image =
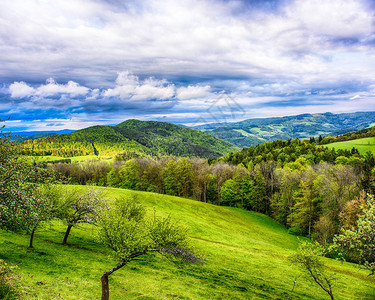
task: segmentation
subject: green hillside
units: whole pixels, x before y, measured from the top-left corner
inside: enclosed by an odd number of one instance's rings
[[[196,201],[150,193],[107,188],[107,198],[114,198],[123,195],[127,197],[135,197],[147,207],[150,214],[168,215],[190,227],[190,233],[193,245],[205,254],[205,264],[201,266],[190,266],[183,268],[155,257],[150,257],[148,261],[131,263],[110,276],[110,291],[111,299],[295,299],[326,299],[327,295],[322,290],[306,281],[295,267],[289,262],[288,257],[293,254],[299,243],[299,238],[288,234],[286,229],[267,216],[235,208],[221,207]],[[26,299],[98,299],[101,293],[100,278],[103,272],[113,267],[117,262],[109,257],[109,253],[95,242],[95,227],[83,226],[72,230],[69,247],[60,245],[65,229],[62,223],[55,222],[36,232],[35,250],[30,250],[26,247],[29,237],[0,230],[0,257],[7,262],[20,266],[17,272],[21,277],[20,282]],[[334,288],[334,295],[339,299],[372,299],[375,294],[375,282],[373,276],[367,277],[368,272],[357,268],[352,264],[326,259],[329,269],[337,274],[340,283]],[[292,292],[294,279],[298,280]]]
[[[371,152],[374,156],[375,154],[375,137],[367,137],[369,138],[354,139],[354,140],[339,142],[329,144],[325,145],[327,147],[331,149],[333,148],[336,150],[342,149],[343,150],[351,150],[353,147],[357,149],[362,155],[366,153],[367,152]]]
[[[306,114],[282,117],[264,118],[256,118],[234,123],[200,125],[193,128],[204,131],[214,136],[232,143],[242,148],[252,146],[266,142],[277,140],[286,140],[294,138],[304,139],[312,137],[325,136],[334,136],[367,128],[375,122],[375,112],[359,112],[355,113],[351,113],[335,114],[331,113],[317,114]]]
[[[28,155],[44,156],[49,155],[63,157],[83,156],[87,155],[108,156],[112,156],[119,153],[124,153],[128,156],[140,155],[142,156],[155,155],[166,155],[209,158],[218,157],[240,149],[228,142],[216,138],[208,134],[195,130],[182,127],[168,123],[158,122],[146,122],[134,120],[128,120],[116,126],[95,126],[76,131],[68,134],[54,135],[34,140],[28,140],[23,143],[23,154]]]

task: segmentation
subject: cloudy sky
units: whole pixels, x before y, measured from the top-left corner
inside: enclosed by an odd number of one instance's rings
[[[11,130],[46,130],[77,129],[96,124],[115,124],[130,118],[165,121],[190,125],[221,121],[237,121],[248,118],[289,115],[305,113],[375,111],[375,26],[374,22],[375,2],[370,0],[262,0],[174,0],[0,0],[0,119],[9,119],[5,124]]]

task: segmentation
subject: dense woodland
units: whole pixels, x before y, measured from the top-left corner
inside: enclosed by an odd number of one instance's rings
[[[169,155],[189,157],[216,158],[234,151],[240,150],[239,148],[225,141],[216,138],[205,133],[168,123],[149,121],[128,120],[115,126],[95,126],[76,131],[68,134],[54,135],[34,140],[28,140],[22,143],[22,154],[32,156],[50,155],[66,157],[90,155],[112,156],[121,152],[123,157],[128,158],[140,156],[158,156]]]

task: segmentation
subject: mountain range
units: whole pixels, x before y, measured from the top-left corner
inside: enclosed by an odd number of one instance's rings
[[[232,143],[242,148],[248,147],[267,142],[277,140],[286,140],[294,138],[304,139],[312,137],[327,136],[334,136],[371,127],[375,122],[375,112],[362,112],[335,114],[327,112],[320,114],[304,114],[292,116],[265,118],[255,118],[233,123],[219,123],[194,126],[193,128],[206,132],[216,137]]]

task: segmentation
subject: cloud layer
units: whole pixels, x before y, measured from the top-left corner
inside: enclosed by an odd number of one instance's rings
[[[39,126],[46,120],[57,119],[56,124],[69,127],[69,119],[74,126],[85,125],[89,122],[113,122],[127,118],[156,119],[193,124],[199,118],[214,120],[207,109],[224,93],[230,94],[243,108],[247,117],[330,111],[375,110],[373,93],[375,89],[375,58],[374,3],[369,0],[334,0],[330,1],[310,0],[229,1],[213,0],[162,1],[150,0],[137,1],[65,0],[3,0],[0,4],[0,118],[10,117],[23,121],[26,127],[31,128],[33,118]]]

